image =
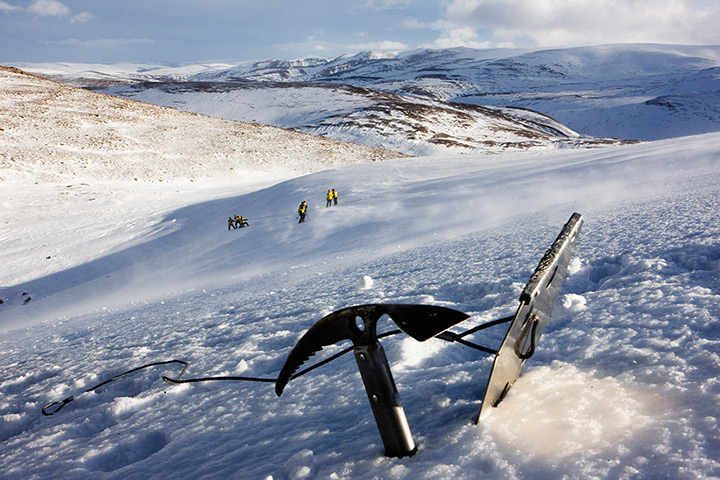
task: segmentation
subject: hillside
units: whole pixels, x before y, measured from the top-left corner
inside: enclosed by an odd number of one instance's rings
[[[58,182],[71,181],[118,180],[147,182],[190,181],[219,178],[230,180],[271,173],[296,175],[338,166],[404,156],[395,153],[256,124],[228,121],[92,92],[79,88],[65,85],[9,68],[0,69],[0,182],[15,179]]]
[[[500,153],[511,150],[596,147],[620,142],[610,139],[599,139],[580,135],[551,118],[529,110],[494,107],[490,108],[436,100],[329,83],[225,82],[152,82],[103,89],[106,93],[224,118],[249,120],[341,140],[417,155],[444,152],[465,153],[476,151],[487,153]]]

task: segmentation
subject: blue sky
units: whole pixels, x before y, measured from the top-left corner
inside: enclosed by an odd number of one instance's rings
[[[553,47],[616,43],[635,43],[720,44],[720,0],[300,0],[0,0],[0,64],[19,62],[81,62],[104,63],[128,62],[183,63],[210,61],[241,61],[274,58],[288,59],[315,56],[330,58],[364,50],[387,51],[464,46],[478,48],[507,47]]]

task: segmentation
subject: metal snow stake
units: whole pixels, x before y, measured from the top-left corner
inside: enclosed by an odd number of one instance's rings
[[[542,258],[520,296],[520,303],[494,361],[481,407],[476,422],[492,407],[496,407],[504,398],[509,390],[522,373],[527,361],[534,353],[537,342],[548,324],[554,306],[556,302],[576,244],[583,221],[580,213],[574,213],[564,227],[550,248]]]
[[[534,355],[537,342],[547,325],[569,265],[583,221],[580,213],[574,213],[541,260],[521,294],[519,307],[514,315],[483,324],[459,334],[446,330],[468,318],[466,314],[449,308],[423,305],[389,304],[374,304],[348,307],[329,314],[311,327],[293,348],[278,377],[275,390],[279,396],[298,368],[311,356],[326,346],[348,339],[353,342],[355,356],[387,455],[395,457],[402,457],[414,454],[416,449],[388,363],[376,332],[377,321],[384,315],[388,315],[403,331],[420,342],[434,337],[451,342],[456,342],[496,356],[476,423],[489,408],[498,406],[522,372],[528,359]],[[495,350],[466,341],[463,337],[490,327],[510,322],[510,326],[499,349]],[[307,369],[304,373],[337,357],[341,353]],[[380,336],[385,336],[400,332],[393,331]]]
[[[341,309],[324,317],[310,328],[291,351],[278,377],[275,392],[279,397],[295,371],[311,356],[323,348],[345,340],[351,340],[354,345],[354,353],[366,391],[387,455],[393,457],[405,457],[415,453],[416,448],[384,351],[378,340],[376,329],[378,320],[386,314],[406,333],[418,341],[424,341],[467,319],[469,315],[444,307],[421,305],[389,304],[370,304]]]

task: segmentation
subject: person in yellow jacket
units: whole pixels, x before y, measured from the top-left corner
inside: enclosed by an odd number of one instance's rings
[[[232,217],[228,217],[228,230],[231,230],[231,228],[236,228],[235,225],[234,219]]]
[[[334,188],[332,191],[332,196],[334,204],[335,205],[339,204],[338,203],[338,195],[336,190]]]
[[[246,226],[249,226],[249,224],[241,214],[241,216],[235,215],[235,223],[236,227],[242,228]]]
[[[302,201],[298,209],[298,213],[300,217],[299,222],[299,223],[303,223],[305,221],[307,213],[307,205],[306,201]]]
[[[330,207],[332,203],[333,198],[333,194],[330,188],[328,191],[326,195],[326,207]]]

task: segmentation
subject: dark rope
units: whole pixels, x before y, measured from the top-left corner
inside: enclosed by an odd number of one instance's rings
[[[94,391],[101,387],[122,377],[147,368],[174,363],[179,363],[185,366],[176,378],[164,376],[160,377],[167,383],[174,385],[188,383],[196,383],[212,381],[245,381],[267,383],[275,383],[277,378],[250,377],[240,376],[224,376],[187,379],[181,379],[190,364],[181,360],[170,360],[147,364],[130,370],[104,381],[84,391],[83,393]],[[491,354],[497,355],[498,351],[466,341],[462,337],[490,327],[510,321],[514,317],[510,316],[478,326],[459,334],[447,331],[437,335],[437,338],[450,342],[457,342],[463,345]],[[312,371],[352,351],[354,346],[345,349],[294,374],[290,379],[295,379]],[[42,408],[42,415],[49,416],[58,412],[67,404],[75,400],[73,395],[62,400],[49,403]],[[378,340],[383,338],[401,333],[401,330],[392,330],[377,336]],[[531,356],[533,351],[536,324],[534,324],[532,330]]]
[[[506,317],[485,323],[468,330],[460,334],[457,334],[458,337],[463,337],[482,330],[488,328],[501,324],[509,322],[514,318],[514,314],[510,316]]]
[[[152,363],[138,367],[118,375],[107,380],[84,391],[83,393],[94,391],[103,386],[122,377],[143,369],[151,367],[175,363],[179,363],[184,365],[183,369],[177,378],[179,379],[185,372],[188,367],[188,363],[180,360],[171,360],[169,361],[164,361]],[[74,396],[70,396],[62,400],[50,403],[43,407],[42,410],[43,415],[49,416],[59,411],[67,404],[74,400]],[[54,406],[58,406],[51,411],[49,409]]]
[[[436,338],[446,341],[451,342],[457,342],[461,344],[480,351],[490,354],[497,355],[498,351],[497,350],[482,346],[462,339],[460,334],[456,334],[452,332],[446,331],[436,336]]]
[[[494,326],[509,322],[515,317],[513,316],[509,316],[482,324],[459,334],[449,331],[442,332],[435,337],[448,342],[456,342],[468,347],[493,355],[498,355],[498,350],[482,346],[463,339],[463,337]]]
[[[253,377],[233,376],[227,376],[209,377],[189,379],[174,379],[164,376],[161,377],[166,383],[174,385],[188,383],[196,383],[208,381],[250,381],[257,382],[274,383],[276,379]]]

